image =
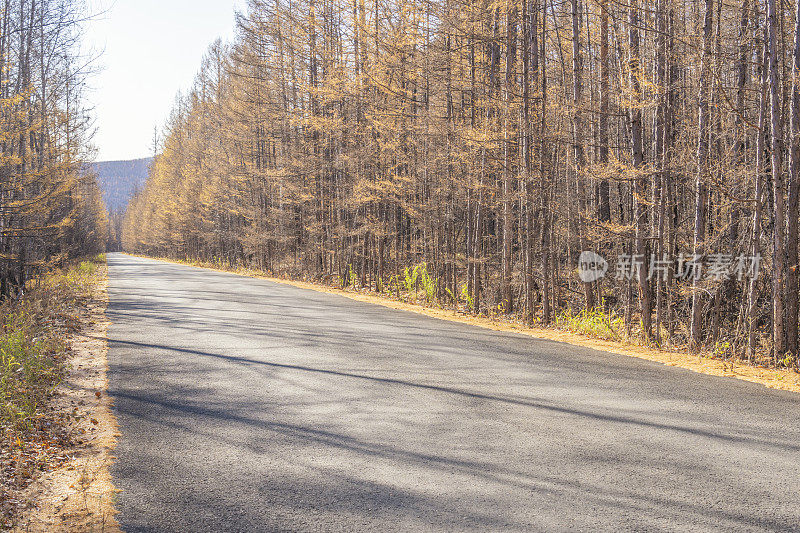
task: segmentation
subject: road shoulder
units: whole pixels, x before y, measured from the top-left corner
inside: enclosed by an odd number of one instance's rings
[[[108,302],[106,265],[102,265],[101,281],[89,303],[79,316],[81,328],[69,338],[71,350],[68,374],[56,391],[52,407],[58,419],[65,421],[65,430],[73,437],[69,447],[58,452],[67,459],[55,469],[44,474],[29,486],[21,496],[21,500],[31,502],[18,524],[17,531],[108,532],[119,531],[115,518],[114,502],[116,493],[109,470],[118,432],[116,420],[111,409],[112,403],[107,394],[107,334],[109,323],[105,314]]]

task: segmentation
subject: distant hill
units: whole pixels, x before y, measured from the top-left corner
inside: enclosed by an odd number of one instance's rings
[[[101,189],[104,202],[110,212],[120,212],[125,210],[130,199],[136,191],[142,189],[147,179],[152,158],[124,161],[113,161],[99,162],[92,164],[92,168],[98,176],[98,183]]]

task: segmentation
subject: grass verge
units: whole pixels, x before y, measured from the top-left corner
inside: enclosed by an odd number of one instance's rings
[[[35,480],[68,458],[62,452],[75,441],[75,436],[65,428],[71,415],[54,412],[50,407],[55,391],[67,373],[70,350],[69,338],[81,329],[81,311],[94,297],[96,288],[105,274],[105,257],[101,255],[45,275],[30,283],[22,297],[0,303],[0,529],[11,529],[25,504],[18,495]]]

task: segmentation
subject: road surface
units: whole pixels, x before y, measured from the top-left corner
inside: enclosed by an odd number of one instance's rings
[[[257,279],[115,254],[109,254],[110,390],[122,432],[112,472],[119,494],[120,521],[125,531],[534,531],[615,529],[657,530],[800,530],[800,396],[730,379],[711,377],[645,361],[518,335],[500,333]]]

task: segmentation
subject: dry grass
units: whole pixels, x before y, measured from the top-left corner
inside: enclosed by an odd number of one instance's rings
[[[71,428],[79,412],[54,409],[60,387],[71,366],[72,340],[83,328],[87,309],[94,302],[97,287],[105,278],[105,257],[99,257],[79,263],[67,269],[50,273],[29,284],[23,297],[5,302],[0,306],[2,325],[0,332],[0,460],[0,529],[10,528],[17,523],[20,515],[30,502],[25,493],[32,483],[70,460],[71,448],[83,438]]]
[[[355,300],[384,306],[395,309],[414,312],[428,316],[494,330],[522,334],[541,339],[551,340],[619,355],[634,357],[685,369],[704,374],[738,379],[760,384],[770,388],[796,392],[800,392],[800,374],[792,370],[753,366],[738,362],[717,359],[708,354],[695,355],[677,351],[664,350],[649,346],[640,346],[627,341],[614,334],[613,316],[610,324],[601,328],[592,321],[592,327],[583,326],[575,327],[576,320],[561,320],[561,328],[530,327],[518,321],[496,316],[490,317],[476,316],[451,309],[445,309],[397,299],[390,294],[359,292],[349,289],[342,289],[316,283],[276,278],[252,269],[231,268],[226,265],[159,258],[164,261],[202,268],[207,268],[268,280],[301,288],[340,295]]]
[[[22,494],[20,499],[27,504],[17,526],[18,531],[45,532],[56,531],[76,533],[118,531],[114,505],[117,492],[113,485],[109,468],[118,433],[116,420],[111,410],[112,402],[107,393],[107,330],[109,323],[105,316],[107,304],[107,277],[102,266],[102,277],[95,288],[94,297],[83,309],[80,317],[81,329],[69,338],[71,352],[68,362],[70,369],[49,407],[55,412],[68,416],[63,428],[74,437],[63,452],[68,456],[68,460],[38,477]]]
[[[5,300],[0,307],[2,322],[0,333],[0,423],[5,434],[14,437],[31,428],[48,399],[53,387],[58,384],[63,374],[63,362],[67,352],[65,337],[78,326],[75,310],[86,302],[94,282],[97,266],[94,261],[85,261],[65,271],[56,271],[31,284],[22,298]]]

